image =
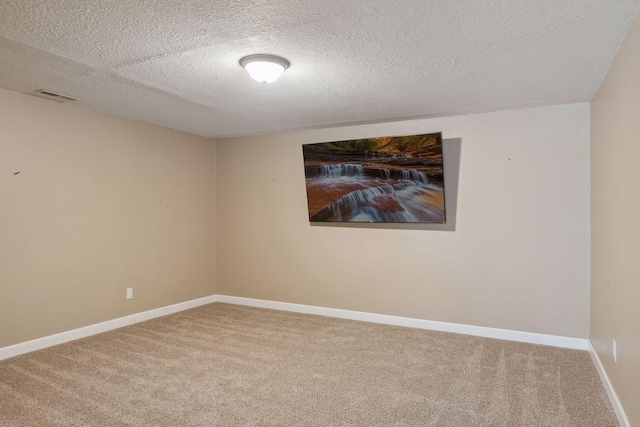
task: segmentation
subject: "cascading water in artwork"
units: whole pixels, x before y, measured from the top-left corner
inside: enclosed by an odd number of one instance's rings
[[[321,169],[321,175],[307,185],[319,185],[335,187],[342,187],[356,186],[361,188],[353,189],[325,208],[321,215],[325,221],[386,222],[425,222],[438,217],[441,213],[429,203],[429,198],[437,197],[442,192],[442,188],[436,185],[430,184],[427,175],[412,169],[400,171],[398,179],[391,179],[391,170],[383,169],[382,178],[367,176],[362,165],[346,164],[322,164]]]
[[[441,223],[445,221],[441,134],[429,134],[404,137],[393,137],[304,145],[305,171],[310,222],[392,222],[396,223],[429,222]]]

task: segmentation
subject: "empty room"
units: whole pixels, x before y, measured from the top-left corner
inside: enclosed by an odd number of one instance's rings
[[[381,0],[272,1],[166,0],[8,0],[0,3],[0,426],[458,426],[640,427],[640,200],[636,186],[640,177],[640,0],[465,1]]]

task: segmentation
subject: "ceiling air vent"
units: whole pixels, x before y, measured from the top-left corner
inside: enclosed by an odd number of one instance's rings
[[[67,101],[72,102],[80,100],[77,98],[62,94],[52,91],[44,89],[36,90],[36,94],[40,95],[45,96],[50,99],[58,100],[62,102]]]

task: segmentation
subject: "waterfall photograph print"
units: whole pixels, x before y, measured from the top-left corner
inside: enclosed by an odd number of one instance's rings
[[[364,222],[401,223],[445,223],[442,133],[372,138],[310,144],[303,144],[303,150],[309,217],[310,222]]]

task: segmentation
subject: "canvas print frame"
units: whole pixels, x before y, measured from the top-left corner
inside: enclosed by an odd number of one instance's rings
[[[323,142],[302,145],[309,217],[310,222],[418,223],[446,223],[444,196],[444,177],[442,139],[442,133],[392,136]]]

